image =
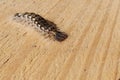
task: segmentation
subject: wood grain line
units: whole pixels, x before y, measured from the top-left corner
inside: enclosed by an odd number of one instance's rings
[[[117,20],[119,15],[120,5],[120,0],[119,3],[117,11],[115,17],[113,21],[114,21],[112,25],[111,31],[108,39],[106,45],[106,47],[103,58],[102,57],[102,61],[104,61],[104,63],[102,63],[99,69],[99,72],[98,79],[101,80],[101,76],[103,72],[103,69],[105,64],[106,58],[108,54],[109,49],[111,42],[113,34],[114,28],[115,30]],[[116,80],[115,78],[114,80]],[[118,55],[118,57],[119,57],[119,56]],[[116,66],[116,68],[117,68],[117,67]],[[116,71],[117,71],[117,70],[116,69]]]
[[[78,19],[82,16],[78,16],[83,14],[87,11],[85,10],[84,9],[85,6],[86,8],[90,5],[90,1],[93,1],[91,0],[86,0],[86,2],[84,3],[87,3],[82,6],[83,7],[82,10],[80,10],[78,14],[76,16],[74,21],[70,23],[72,24],[69,24],[72,26],[67,30],[70,32],[71,32],[76,28],[78,27],[76,26],[73,27],[73,25],[74,25],[78,22],[80,21]],[[84,11],[83,12],[83,10],[84,10]]]
[[[55,58],[54,57],[55,57],[55,53],[54,56],[50,58],[51,55],[48,56],[50,59],[52,59],[51,62],[49,62],[49,64],[47,64],[47,68],[43,66],[42,70],[43,74],[42,74],[40,79],[43,79],[46,75],[47,73],[46,71],[48,71],[50,66],[50,63],[52,63],[52,61],[54,61]],[[46,62],[51,60],[48,60],[44,62]],[[88,0],[86,2],[88,2]],[[90,1],[89,1],[90,2]],[[57,56],[57,55],[56,56]],[[46,63],[45,63],[46,64]],[[45,68],[45,69],[44,69]],[[44,71],[43,71],[44,70]]]
[[[85,62],[84,67],[85,69],[89,69],[90,65],[93,60],[94,54],[95,56],[95,51],[100,40],[102,34],[104,30],[105,25],[108,19],[109,11],[109,9],[108,9],[107,9],[104,15],[104,16],[103,20],[102,20],[97,32],[94,39],[89,51],[88,50],[89,53],[86,59],[87,59]],[[83,72],[80,76],[80,80],[86,80],[86,78],[87,72]],[[112,6],[112,0],[110,0],[110,2],[107,7],[111,8],[110,7]],[[92,56],[89,55],[93,54],[92,55]]]
[[[84,32],[80,38],[79,37],[79,42],[77,42],[75,46],[74,46],[72,50],[75,49],[80,48],[82,43],[83,43],[84,40],[90,28],[92,23],[94,20],[96,16],[96,14],[99,9],[100,8],[103,1],[104,0],[101,0],[99,5],[97,7],[90,20],[90,21],[87,26],[83,32]],[[56,80],[65,80],[66,76],[70,69],[74,61],[76,56],[78,55],[76,53],[75,55],[76,52],[75,53],[71,53],[71,54],[66,61],[66,62],[62,70],[64,70],[62,73],[61,71]],[[75,47],[78,46],[77,48]],[[74,50],[76,51],[78,50]],[[67,67],[67,68],[66,69],[66,67]]]

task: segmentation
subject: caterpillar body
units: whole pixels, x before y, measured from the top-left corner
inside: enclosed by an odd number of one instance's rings
[[[38,14],[34,13],[26,12],[24,13],[17,13],[14,15],[14,19],[16,19],[20,21],[24,21],[28,23],[28,24],[32,24],[35,29],[41,32],[42,32],[48,36],[53,38],[53,39],[58,41],[61,42],[65,40],[68,36],[65,32],[61,32],[60,29],[57,28],[59,27],[55,26],[57,25],[52,22],[43,18],[43,17]]]

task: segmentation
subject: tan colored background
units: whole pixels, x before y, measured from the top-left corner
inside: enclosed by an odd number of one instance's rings
[[[0,0],[0,80],[119,80],[120,76],[120,0]],[[18,23],[13,20],[12,21],[13,15],[18,12],[34,12],[39,14],[47,19],[56,23],[59,28],[64,31],[69,35],[68,39],[61,43],[57,42],[58,41],[53,41],[48,38],[46,39],[33,29],[28,26]]]

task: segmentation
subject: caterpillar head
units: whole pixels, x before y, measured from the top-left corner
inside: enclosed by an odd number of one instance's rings
[[[54,37],[55,39],[56,40],[60,42],[64,41],[68,36],[66,33],[58,31],[56,31],[56,33]]]

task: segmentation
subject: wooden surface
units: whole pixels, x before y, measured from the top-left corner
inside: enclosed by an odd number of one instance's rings
[[[120,0],[0,0],[0,80],[120,80]],[[41,35],[33,29],[28,26],[18,23],[13,20],[12,21],[13,15],[18,12],[34,12],[39,14],[47,19],[56,23],[59,28],[64,31],[69,35],[68,39],[61,43],[57,42],[58,41],[53,41],[48,38],[46,39]]]

